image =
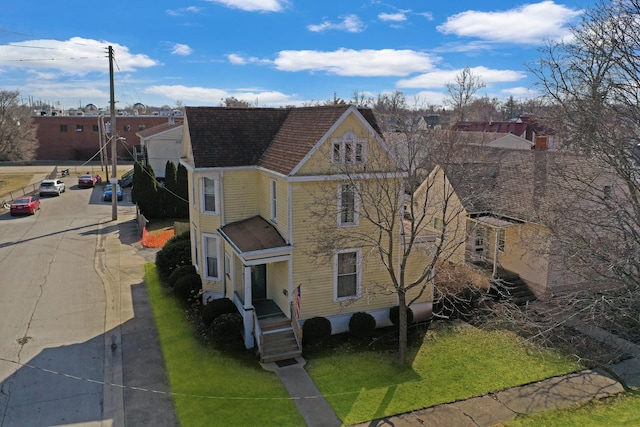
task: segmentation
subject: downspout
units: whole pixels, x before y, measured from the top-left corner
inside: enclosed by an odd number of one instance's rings
[[[292,187],[292,183],[287,180],[287,199],[288,221],[287,227],[288,229],[288,233],[287,240],[289,245],[293,248],[293,228]],[[293,290],[293,264],[294,256],[292,251],[290,259],[288,263],[288,272],[289,278],[287,288],[287,297],[288,307],[291,307],[292,302]]]
[[[224,205],[224,172],[222,169],[220,172],[220,180],[219,178],[220,186],[220,210],[221,226],[227,225],[226,224],[225,212]]]
[[[494,248],[493,269],[492,278],[495,279],[497,278],[497,272],[498,252],[498,246],[499,228],[495,228],[494,230],[495,236]]]

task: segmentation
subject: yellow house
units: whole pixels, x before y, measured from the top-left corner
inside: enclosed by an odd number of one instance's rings
[[[327,231],[327,240],[334,230],[346,236],[370,235],[371,224],[360,218],[366,203],[352,190],[377,182],[398,183],[406,178],[388,152],[373,114],[370,110],[344,105],[295,108],[252,108],[186,107],[181,162],[188,170],[189,180],[191,234],[193,262],[202,277],[206,299],[227,298],[232,300],[243,317],[246,348],[257,347],[264,361],[295,357],[301,353],[299,327],[308,319],[319,315],[330,320],[333,334],[347,331],[352,313],[364,311],[373,315],[378,326],[390,325],[389,309],[398,304],[397,294],[390,292],[373,292],[390,283],[388,272],[378,258],[369,255],[370,248],[356,238],[343,240],[343,245],[318,258],[319,230]],[[416,321],[428,317],[431,309],[431,292],[426,292],[412,306]],[[402,229],[399,225],[392,244],[400,246]],[[354,183],[344,172],[346,168],[356,172],[358,182]],[[324,218],[318,216],[318,208],[324,208],[333,213]],[[287,338],[274,336],[285,330],[291,331]],[[402,211],[392,212],[401,219]],[[411,265],[419,265],[417,258]],[[282,344],[287,339],[291,345]]]
[[[430,179],[443,180],[451,193],[451,229],[450,237],[461,245],[452,260],[485,275],[489,284],[507,286],[500,290],[514,295],[516,302],[526,302],[536,298],[548,298],[555,293],[587,285],[582,276],[570,268],[573,248],[566,246],[558,236],[581,232],[567,220],[588,206],[581,192],[585,190],[585,182],[589,183],[589,191],[599,188],[604,192],[612,183],[610,174],[607,170],[590,165],[577,155],[551,151],[495,149],[484,147],[458,157],[458,161],[439,165],[431,172]]]

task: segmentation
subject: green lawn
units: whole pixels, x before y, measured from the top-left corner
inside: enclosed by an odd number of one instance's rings
[[[153,309],[169,380],[180,425],[184,427],[201,426],[243,426],[256,425],[257,420],[261,426],[302,426],[304,422],[295,407],[281,383],[274,373],[263,370],[258,363],[256,358],[247,353],[241,353],[240,357],[234,358],[212,348],[199,344],[185,316],[183,307],[174,297],[165,295],[153,264],[149,263],[145,267],[145,280]]]
[[[413,349],[411,366],[404,368],[395,364],[396,354],[376,352],[335,352],[331,356],[309,361],[306,368],[316,384],[345,424],[351,424],[479,395],[489,392],[531,382],[581,369],[579,365],[562,356],[533,348],[511,333],[496,331],[490,332],[468,327],[446,328],[429,332],[421,345]]]
[[[593,401],[578,407],[574,407],[561,410],[552,411],[519,419],[503,425],[510,427],[536,427],[540,426],[551,427],[598,427],[605,426],[628,427],[636,427],[640,425],[640,394],[622,394],[612,397],[597,401]]]
[[[469,327],[430,330],[424,340],[413,347],[410,354],[411,366],[398,367],[395,352],[339,349],[317,353],[308,358],[307,371],[345,424],[352,424],[486,393],[581,369],[578,365],[566,358],[530,347],[513,334],[502,332],[488,332]],[[302,426],[304,422],[275,374],[263,370],[250,352],[240,352],[234,357],[198,342],[187,320],[182,305],[173,297],[165,295],[153,264],[148,263],[145,275],[179,421],[183,427],[224,425],[229,426],[255,425],[257,419],[262,426]]]

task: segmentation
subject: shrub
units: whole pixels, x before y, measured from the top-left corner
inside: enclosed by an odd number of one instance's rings
[[[391,321],[394,326],[399,326],[399,306],[395,306],[390,308],[389,316]],[[413,322],[413,312],[411,308],[407,306],[406,318],[407,316],[407,325],[411,325]]]
[[[475,312],[483,301],[485,291],[478,288],[472,285],[462,285],[455,288],[443,288],[436,287],[433,308],[433,314],[440,318],[451,319],[460,319],[466,321],[470,321],[473,317]]]
[[[209,302],[203,307],[202,316],[202,320],[205,326],[210,326],[215,319],[224,314],[237,313],[237,309],[234,303],[228,298],[219,298],[213,300]]]
[[[185,232],[175,235],[170,239],[167,242],[168,245],[171,244],[181,241],[190,241],[190,231],[185,231]]]
[[[214,340],[219,344],[230,345],[241,341],[241,336],[243,325],[242,318],[239,313],[235,312],[236,313],[225,313],[220,315],[213,320],[210,327]]]
[[[364,338],[372,336],[376,328],[376,321],[374,317],[370,314],[365,312],[355,312],[351,317],[349,323],[349,330],[350,334],[356,337],[360,338]]]
[[[173,238],[172,237],[162,249],[157,252],[155,263],[160,277],[166,281],[170,274],[177,268],[182,266],[191,264],[191,245],[189,240],[178,240],[172,242]]]
[[[202,283],[201,278],[199,274],[189,274],[179,278],[176,282],[173,287],[174,295],[182,301],[187,302],[196,295],[197,295],[202,288]]]
[[[305,321],[303,325],[303,344],[313,345],[321,342],[330,336],[332,331],[331,324],[327,318],[321,317],[314,317]]]
[[[174,286],[178,279],[186,275],[193,274],[197,274],[197,271],[194,265],[188,264],[190,265],[184,265],[174,269],[168,277],[166,281],[167,286],[172,287]]]

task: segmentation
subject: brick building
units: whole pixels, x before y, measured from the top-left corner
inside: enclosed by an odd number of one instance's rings
[[[99,147],[101,120],[106,124],[111,122],[110,117],[88,116],[60,115],[51,116],[33,116],[37,129],[37,137],[40,144],[36,154],[36,160],[68,160],[85,161],[90,159],[95,155],[94,160],[99,160]],[[122,159],[132,160],[134,151],[140,152],[139,138],[135,133],[165,123],[173,118],[159,115],[142,115],[138,116],[130,115],[117,115],[116,122],[118,135],[126,139],[125,141],[119,141],[117,149],[118,157]],[[107,152],[111,153],[110,146]]]

